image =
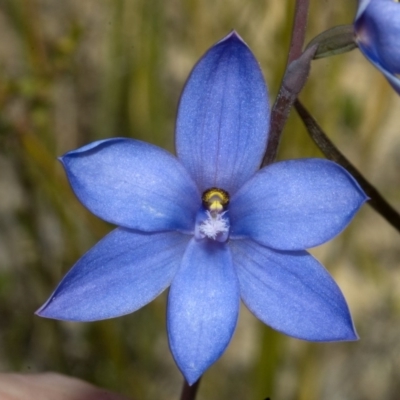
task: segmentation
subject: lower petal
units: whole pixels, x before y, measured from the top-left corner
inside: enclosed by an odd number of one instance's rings
[[[76,321],[93,321],[111,318],[130,313],[142,307],[151,301],[169,286],[179,266],[190,236],[173,232],[169,232],[149,234],[126,230],[119,228],[109,234],[84,255],[66,275],[49,299],[37,312],[39,316],[63,320]]]
[[[311,341],[333,341],[356,340],[357,337],[348,307],[341,291],[330,275],[318,261],[305,251],[291,252],[282,252],[274,251],[249,240],[234,240],[230,242],[232,251],[233,263],[237,270],[242,300],[252,312],[262,321],[276,330],[293,337]]]
[[[175,277],[170,289],[168,307],[168,329],[171,351],[179,367],[189,384],[195,383],[204,371],[221,356],[230,341],[237,322],[239,306],[239,291],[237,277],[233,268],[231,254],[229,247],[221,243],[205,239],[200,242],[193,238],[187,248],[183,258],[181,268]]]

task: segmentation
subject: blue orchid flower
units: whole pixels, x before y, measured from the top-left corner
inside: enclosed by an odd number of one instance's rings
[[[61,159],[74,192],[83,204],[100,218],[119,226],[84,255],[67,274],[46,303],[37,312],[39,316],[72,321],[94,321],[128,314],[144,306],[169,287],[167,322],[170,347],[177,364],[191,385],[221,356],[231,339],[238,319],[240,298],[263,323],[290,336],[311,341],[353,340],[357,338],[347,304],[340,290],[323,266],[304,249],[322,244],[342,231],[367,197],[352,177],[339,165],[323,159],[307,159],[279,162],[258,170],[266,147],[269,125],[268,92],[259,66],[249,48],[236,33],[232,32],[208,51],[191,72],[180,101],[176,131],[176,157],[158,147],[133,139],[117,138],[95,142],[64,155]]]
[[[367,59],[377,68],[381,71],[398,94],[400,94],[400,47],[399,43],[400,37],[400,5],[398,1],[390,0],[360,0],[358,9],[354,24],[356,40],[360,49]]]

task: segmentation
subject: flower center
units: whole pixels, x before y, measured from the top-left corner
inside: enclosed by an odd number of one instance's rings
[[[222,242],[224,242],[228,239],[230,226],[229,221],[227,207],[229,203],[229,194],[225,191],[221,189],[213,187],[205,191],[202,197],[203,207],[199,212],[196,219],[195,236],[198,239],[202,239],[206,238]]]
[[[225,191],[221,189],[213,187],[205,191],[202,196],[203,206],[211,212],[221,212],[226,209],[229,203],[229,194]]]
[[[211,239],[221,241],[226,241],[229,230],[229,220],[223,215],[227,212],[213,214],[209,211],[206,211],[206,219],[201,222],[199,227],[199,231],[202,236]]]

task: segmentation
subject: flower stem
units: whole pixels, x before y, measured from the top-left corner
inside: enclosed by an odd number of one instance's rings
[[[282,132],[292,106],[293,102],[289,93],[285,90],[283,81],[278,95],[271,112],[271,122],[267,148],[263,161],[262,166],[268,165],[274,161],[276,157]],[[290,64],[301,56],[305,38],[309,5],[309,0],[297,0],[296,4],[293,27],[289,52],[287,63],[287,69]]]
[[[364,177],[345,157],[335,146],[330,140],[315,120],[299,100],[295,100],[294,106],[306,127],[309,134],[312,139],[327,158],[338,163],[348,171],[357,181],[364,191],[370,198],[368,204],[385,219],[390,224],[398,231],[400,232],[400,214],[389,204],[372,184],[367,181]]]
[[[191,387],[184,379],[180,400],[194,400],[196,397],[201,378],[199,378]]]
[[[301,55],[303,46],[304,45],[308,14],[309,4],[309,0],[297,0],[296,3],[294,22],[289,53],[287,65],[296,59]]]

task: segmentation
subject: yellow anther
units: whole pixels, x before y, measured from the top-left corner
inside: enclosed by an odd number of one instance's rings
[[[226,208],[229,203],[229,194],[225,191],[221,189],[213,187],[209,189],[204,192],[202,198],[203,204],[205,208],[212,212],[222,212]]]
[[[216,200],[217,201],[214,201],[208,205],[209,210],[215,212],[219,212],[223,211],[223,206],[220,201]]]

